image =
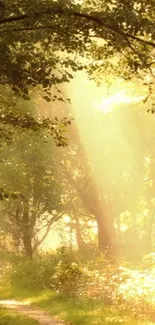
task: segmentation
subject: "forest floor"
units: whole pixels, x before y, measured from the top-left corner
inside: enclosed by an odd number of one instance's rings
[[[50,291],[37,293],[19,292],[15,292],[11,289],[5,290],[1,288],[0,291],[0,296],[2,300],[0,301],[0,305],[5,307],[11,314],[14,312],[22,315],[31,319],[36,323],[30,322],[25,323],[22,321],[21,323],[15,322],[4,322],[5,325],[16,325],[20,324],[25,325],[35,325],[39,324],[44,325],[57,325],[61,324],[84,325],[88,324],[91,325],[151,325],[155,324],[155,321],[151,322],[150,320],[146,319],[139,319],[134,317],[129,314],[120,312],[116,307],[110,306],[105,306],[103,301],[93,301],[74,298],[70,298],[58,295],[55,293]],[[0,324],[3,324],[1,321],[1,312],[0,315]]]
[[[28,316],[22,315],[24,314],[17,312],[14,308],[14,310],[0,306],[0,325],[39,325],[39,323],[32,318],[29,318]]]
[[[22,303],[18,301],[12,300],[0,300],[0,305],[3,309],[5,306],[5,311],[11,309],[11,312],[14,311],[16,312],[14,313],[16,314],[12,313],[11,314],[12,317],[13,315],[17,317],[20,315],[18,314],[22,315],[26,316],[27,319],[31,319],[37,321],[35,324],[46,325],[62,325],[63,323],[63,321],[62,320],[58,320],[56,317],[52,317],[48,312],[44,311],[41,309],[35,307],[31,307],[31,306],[25,303]],[[1,323],[1,318],[0,320],[0,325]],[[16,313],[17,311],[18,313],[17,315]],[[23,325],[22,321],[21,324]]]

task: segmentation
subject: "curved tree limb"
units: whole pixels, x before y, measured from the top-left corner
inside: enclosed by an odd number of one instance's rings
[[[45,232],[41,239],[37,241],[33,248],[33,253],[35,252],[44,241],[49,233],[51,229],[51,227],[53,224],[53,223],[57,221],[63,216],[64,212],[63,210],[63,212],[58,214],[52,218],[50,220],[47,225],[46,231]]]
[[[59,7],[55,7],[57,8],[48,8],[44,11],[37,12],[33,14],[33,18],[36,17],[47,15],[63,15],[67,14],[67,15],[86,19],[87,20],[95,23],[125,38],[133,39],[134,40],[145,45],[150,46],[155,48],[155,44],[154,42],[145,40],[138,37],[129,33],[125,32],[119,28],[110,26],[110,25],[103,22],[103,20],[96,15],[93,15],[82,12],[75,11],[71,9],[66,9]],[[32,15],[24,14],[23,15],[15,16],[8,17],[0,20],[0,25],[3,25],[9,23],[24,21],[25,20],[31,18]]]

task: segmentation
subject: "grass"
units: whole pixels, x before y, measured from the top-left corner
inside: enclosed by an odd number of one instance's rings
[[[1,308],[0,306],[0,325],[38,325],[38,322],[25,316],[20,315],[10,310],[5,309],[7,308]]]
[[[0,293],[1,299],[15,299],[19,300],[30,301],[32,305],[39,307],[47,311],[52,315],[56,315],[59,318],[65,320],[65,322],[74,325],[112,325],[121,325],[119,324],[128,325],[152,325],[155,323],[152,323],[147,320],[139,320],[129,315],[119,311],[114,307],[105,305],[104,302],[105,301],[80,298],[71,298],[61,295],[55,293],[50,291],[40,292],[21,291],[16,289],[10,288],[1,288]],[[25,325],[29,325],[29,323],[22,322],[19,324]],[[7,323],[10,325],[17,325],[20,323]]]

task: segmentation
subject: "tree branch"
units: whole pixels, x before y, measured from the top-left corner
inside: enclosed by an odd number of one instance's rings
[[[85,205],[92,215],[96,216],[97,214],[97,209],[95,209],[94,208],[90,202],[90,201],[89,197],[88,199],[85,193],[84,194],[82,190],[65,167],[63,163],[60,165],[62,165],[64,172],[71,186],[75,189],[83,203]],[[94,207],[96,208],[96,206]],[[99,206],[98,207],[99,209]]]
[[[64,211],[60,214],[58,214],[50,220],[48,224],[45,232],[41,239],[35,244],[33,248],[33,252],[35,252],[38,248],[44,241],[49,233],[51,229],[52,224],[56,221],[57,221],[63,216],[64,212]]]
[[[47,8],[47,10],[39,12],[37,12],[32,15],[25,14],[17,16],[13,16],[0,20],[0,25],[3,25],[7,23],[18,22],[23,21],[32,17],[36,17],[47,15],[61,15],[66,14],[70,16],[76,17],[83,18],[89,21],[94,22],[98,25],[99,25],[123,37],[135,40],[136,41],[155,48],[155,43],[150,41],[145,40],[138,37],[129,33],[123,31],[119,28],[117,27],[113,27],[103,22],[103,20],[97,16],[96,16],[82,12],[75,11],[67,9],[64,9],[60,7],[55,7],[57,8]],[[102,35],[101,38],[103,38]]]

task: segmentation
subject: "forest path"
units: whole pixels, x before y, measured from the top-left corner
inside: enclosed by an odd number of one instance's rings
[[[52,316],[47,312],[35,307],[33,307],[29,304],[24,303],[14,300],[0,300],[0,306],[9,309],[14,310],[14,311],[33,319],[37,321],[41,325],[64,325],[64,321],[57,319],[57,317],[53,316]]]

